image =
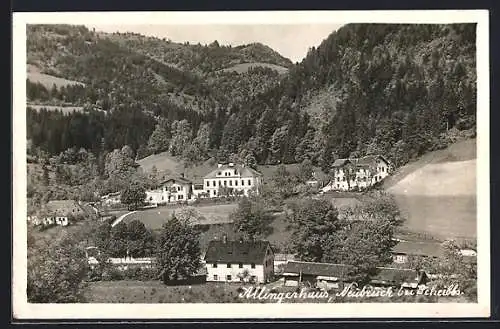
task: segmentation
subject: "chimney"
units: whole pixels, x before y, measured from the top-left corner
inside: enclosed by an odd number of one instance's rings
[[[227,235],[225,232],[222,237],[222,241],[225,245],[227,242]]]
[[[233,167],[234,166],[234,162],[233,164],[232,162],[228,164],[230,166],[228,167]]]
[[[222,163],[218,163],[217,167],[220,168],[224,165],[220,164]]]

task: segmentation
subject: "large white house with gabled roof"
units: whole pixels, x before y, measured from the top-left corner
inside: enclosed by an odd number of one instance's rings
[[[370,155],[361,158],[341,159],[336,159],[332,166],[333,179],[322,189],[324,193],[331,190],[340,191],[346,191],[354,189],[366,189],[381,181],[386,177],[391,174],[393,168],[390,162],[384,157],[380,155]]]
[[[211,198],[215,197],[222,196],[229,191],[229,194],[243,195],[248,196],[252,190],[253,193],[259,193],[259,189],[262,183],[262,174],[251,168],[244,165],[235,165],[234,163],[227,164],[218,164],[218,167],[203,177],[203,188],[206,194]]]
[[[146,191],[146,197],[145,202],[152,205],[167,204],[171,203],[186,202],[192,198],[192,182],[181,175],[180,177],[171,177],[166,179],[160,183],[158,188],[153,190]]]

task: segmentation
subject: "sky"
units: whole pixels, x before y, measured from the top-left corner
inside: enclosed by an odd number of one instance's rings
[[[302,24],[292,25],[288,24],[278,25],[264,25],[260,24],[248,25],[171,25],[105,25],[101,24],[97,25],[87,24],[90,29],[94,28],[98,31],[109,32],[130,32],[139,33],[148,36],[152,36],[169,39],[174,42],[178,42],[182,43],[187,41],[193,43],[209,44],[215,40],[221,45],[227,45],[236,46],[255,42],[259,42],[268,46],[293,62],[299,62],[306,56],[308,49],[314,46],[318,46],[328,35],[342,26],[342,24],[325,24]]]

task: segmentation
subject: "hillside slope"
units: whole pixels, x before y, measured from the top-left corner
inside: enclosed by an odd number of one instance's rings
[[[388,192],[394,195],[397,203],[406,219],[404,227],[414,232],[426,233],[440,239],[455,238],[475,238],[477,230],[476,179],[476,139],[470,139],[453,144],[445,150],[435,151],[425,155],[420,159],[401,168],[383,184]]]

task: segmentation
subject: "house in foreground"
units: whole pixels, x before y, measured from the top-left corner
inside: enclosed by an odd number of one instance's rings
[[[392,165],[384,156],[378,155],[371,155],[360,158],[340,159],[335,160],[332,166],[333,179],[324,187],[322,189],[323,192],[332,191],[348,191],[356,189],[362,190],[368,188],[381,181],[392,172]]]
[[[224,235],[222,240],[213,240],[209,242],[204,258],[206,266],[207,274],[206,280],[218,282],[243,282],[266,283],[271,281],[274,276],[274,253],[268,241],[245,241],[241,240],[237,241],[227,240],[227,236]]]
[[[303,284],[327,290],[338,289],[343,289],[345,284],[350,284],[349,273],[352,269],[350,265],[313,262],[289,261],[285,266],[283,274],[283,285],[295,287]],[[389,286],[400,287],[404,287],[416,289],[420,285],[425,284],[427,277],[425,272],[411,269],[404,269],[384,267],[378,267],[376,274],[370,279],[369,285],[376,287],[385,287]]]

